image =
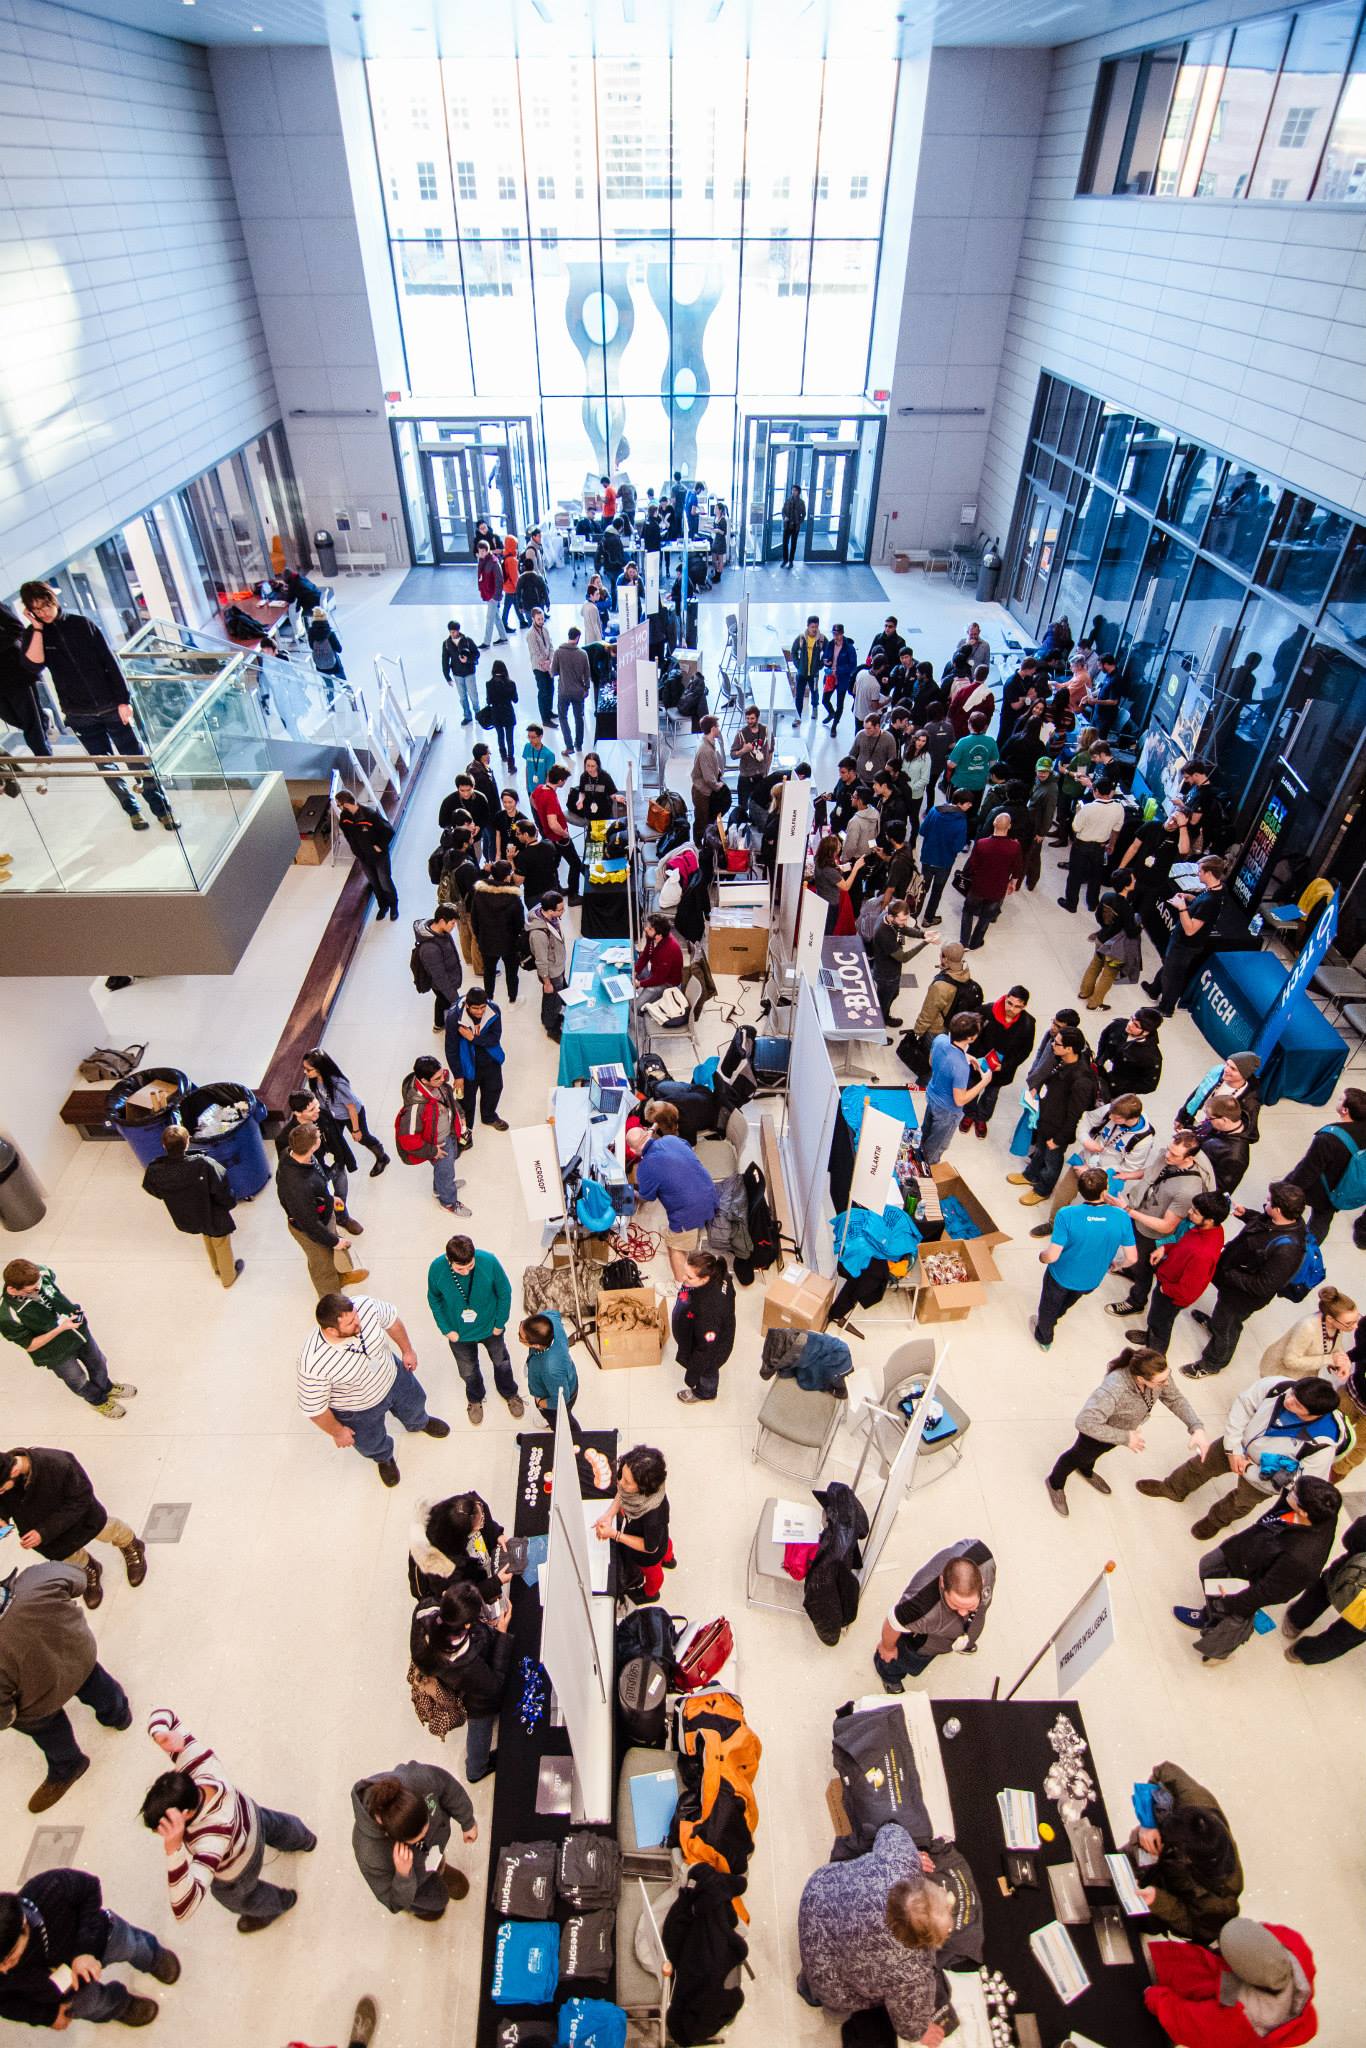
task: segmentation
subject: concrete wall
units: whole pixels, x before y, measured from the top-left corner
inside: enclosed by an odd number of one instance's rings
[[[909,252],[875,533],[879,554],[885,530],[888,549],[917,549],[970,537],[987,519],[962,524],[961,509],[977,503],[1052,55],[1041,49],[951,47],[932,52],[916,170]],[[929,408],[981,407],[981,413],[938,418]],[[922,415],[899,416],[904,405],[927,409]]]
[[[1172,10],[1150,26],[1066,46],[1055,54],[982,477],[980,521],[1003,533],[1012,510],[1040,369],[1048,369],[1283,477],[1306,492],[1366,514],[1366,208],[1291,204],[1076,197],[1076,187],[1099,64],[1107,54],[1189,34],[1228,18],[1225,6],[1208,4]]]
[[[55,565],[269,425],[279,412],[203,50],[35,0],[0,0],[0,498],[0,594]]]
[[[356,548],[384,552],[392,564],[407,560],[399,493],[383,393],[405,382],[361,64],[318,47],[220,47],[210,52],[210,68],[274,376],[310,531],[349,516]],[[368,532],[358,526],[362,510],[371,516]]]

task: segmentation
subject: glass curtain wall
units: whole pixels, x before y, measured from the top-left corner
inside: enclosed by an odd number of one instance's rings
[[[841,412],[865,390],[898,64],[889,60],[714,61],[701,34],[694,53],[529,59],[373,60],[367,65],[374,131],[411,392],[433,414],[522,413],[538,397],[550,501],[577,497],[601,475],[628,473],[640,494],[678,469],[730,498],[746,397],[763,395],[765,413],[792,399],[815,400],[805,411]]]
[[[1252,815],[1276,760],[1293,751],[1310,786],[1293,838],[1298,854],[1312,854],[1366,763],[1361,707],[1366,704],[1366,526],[1223,453],[1045,374],[1040,382],[1002,579],[1004,601],[1037,641],[1048,622],[1065,613],[1075,635],[1090,631],[1101,650],[1118,654],[1123,694],[1119,737],[1133,745],[1153,723],[1170,727],[1194,683],[1209,695],[1201,745],[1216,761],[1216,785],[1239,821]]]

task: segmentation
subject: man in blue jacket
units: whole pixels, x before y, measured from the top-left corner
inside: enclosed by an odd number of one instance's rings
[[[550,1429],[554,1430],[558,1407],[563,1402],[573,1440],[578,1443],[581,1434],[573,1413],[579,1383],[560,1315],[553,1310],[527,1316],[519,1326],[518,1336],[527,1349],[526,1368],[528,1390],[535,1405]]]
[[[976,803],[975,795],[960,790],[931,809],[921,827],[921,866],[928,891],[921,912],[921,925],[927,928],[941,923],[938,913],[944,886],[955,861],[968,842],[970,820]]]
[[[848,695],[852,690],[859,664],[854,644],[845,637],[842,624],[836,623],[832,629],[832,635],[825,651],[826,674],[833,677],[833,688],[824,700],[823,715],[828,717],[831,732],[836,730]]]
[[[699,1247],[702,1229],[713,1220],[718,1204],[716,1184],[695,1151],[680,1137],[656,1135],[653,1130],[637,1128],[627,1133],[627,1148],[637,1193],[642,1201],[659,1199],[666,1213],[665,1241],[674,1278],[681,1284],[685,1278],[687,1254]]]

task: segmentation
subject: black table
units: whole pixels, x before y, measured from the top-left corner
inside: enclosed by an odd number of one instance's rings
[[[630,924],[628,902],[628,886],[626,880],[605,884],[594,883],[585,875],[580,918],[580,934],[586,938],[630,939]]]
[[[521,1658],[538,1656],[541,1632],[540,1593],[517,1576],[511,1583],[512,1615],[509,1632],[514,1642],[513,1674],[500,1718],[497,1770],[488,1836],[488,1879],[476,2048],[494,2048],[499,2021],[514,2016],[552,2018],[556,2007],[570,1996],[612,1998],[614,1981],[561,1979],[554,2005],[538,2007],[495,2006],[491,1997],[497,1930],[502,1918],[493,1903],[493,1885],[501,1850],[513,1841],[561,1840],[574,1829],[569,1816],[539,1814],[535,1806],[540,1762],[544,1756],[570,1755],[568,1730],[550,1726],[548,1715],[529,1736],[518,1718],[522,1686],[518,1670]],[[521,1433],[513,1533],[520,1536],[548,1535],[550,1523],[550,1498],[541,1481],[553,1458],[554,1437],[549,1431]],[[584,1432],[583,1444],[615,1460],[617,1440],[615,1431]],[[562,1924],[570,1916],[567,1908],[557,1904],[557,1917]]]
[[[1057,1918],[1043,1865],[1071,1861],[1071,1849],[1056,1809],[1042,1792],[1043,1780],[1055,1759],[1047,1735],[1061,1712],[1086,1740],[1081,1711],[1071,1702],[931,1701],[952,1811],[955,1841],[971,1863],[983,1897],[986,1971],[1000,1971],[1019,1998],[1015,2010],[1035,2014],[1044,2048],[1058,2048],[1073,2027],[1108,2048],[1161,2048],[1168,2038],[1141,2002],[1149,1980],[1139,1945],[1138,1928],[1156,1929],[1148,1919],[1125,1922],[1135,1960],[1129,1965],[1104,1965],[1091,1925],[1068,1928],[1091,1983],[1072,2005],[1063,2005],[1029,1947],[1030,1933]],[[1004,1838],[995,1794],[1009,1787],[1035,1790],[1040,1819],[1054,1826],[1058,1838],[1034,1853],[1040,1879],[1039,1889],[1017,1889],[1007,1899],[996,1881],[1003,1872]],[[1116,1847],[1100,1792],[1085,1815],[1102,1830],[1106,1852]],[[1104,1889],[1087,1889],[1091,1909],[1116,1897],[1107,1879]],[[952,1717],[962,1724],[954,1740],[943,1739],[943,1724]],[[1098,1779],[1093,1755],[1086,1759],[1093,1780]]]

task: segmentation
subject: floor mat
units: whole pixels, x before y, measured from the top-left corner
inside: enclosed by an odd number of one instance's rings
[[[862,564],[798,564],[793,570],[774,564],[751,567],[742,577],[738,569],[727,570],[718,587],[699,594],[699,602],[734,607],[742,594],[755,603],[829,605],[841,602],[883,602],[887,593],[873,570]],[[474,586],[473,564],[439,568],[412,568],[389,601],[395,605],[464,606],[461,623],[470,632],[472,617],[482,625],[481,603]],[[552,603],[581,602],[583,584],[572,590],[563,568],[553,573],[550,584]]]
[[[461,618],[467,632],[472,631],[471,620],[475,619],[482,626],[483,601],[478,596],[475,584],[475,570],[472,564],[438,568],[424,567],[411,570],[390,599],[392,605],[463,605],[469,616]]]

